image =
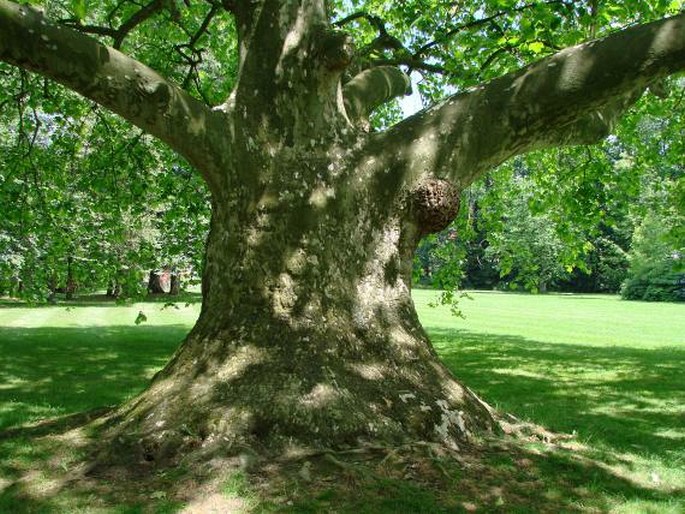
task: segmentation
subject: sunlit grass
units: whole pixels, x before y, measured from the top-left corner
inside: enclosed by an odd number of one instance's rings
[[[460,303],[467,319],[452,318],[448,308],[427,308],[435,293],[417,290],[414,297],[422,320],[442,358],[460,379],[498,408],[556,431],[576,434],[578,449],[551,457],[533,448],[523,461],[531,460],[540,477],[535,483],[522,471],[521,464],[500,451],[483,457],[485,481],[497,492],[500,483],[519,496],[501,499],[518,506],[558,501],[561,509],[625,512],[685,512],[685,305],[624,302],[615,297],[588,295],[527,295],[475,293]],[[28,307],[8,304],[0,306],[0,431],[49,417],[60,416],[117,404],[138,393],[173,352],[198,316],[199,303],[166,307],[160,302],[121,306],[93,303],[77,306]],[[402,505],[428,512],[452,512],[451,507],[440,506],[445,497],[459,510],[471,500],[455,474],[454,487],[442,492],[442,500],[435,501],[419,488],[393,482],[368,482],[368,490],[354,498],[339,497],[334,489],[321,491],[300,505],[303,512],[313,512],[340,501],[348,502],[355,512],[364,512],[363,505],[374,505],[374,512],[396,512]],[[56,459],[54,448],[25,435],[0,439],[0,512],[24,512],[11,484],[34,465]],[[111,512],[102,498],[61,496],[45,504],[36,503],[34,511],[49,505],[65,512]],[[80,449],[75,446],[72,453],[58,457],[65,470],[78,459]],[[150,500],[164,511],[174,511],[176,504],[160,495]],[[221,494],[235,498],[241,489],[228,480]],[[491,505],[505,513],[508,509],[496,497]],[[148,321],[136,326],[135,321],[142,310]],[[566,501],[564,497],[570,489],[579,497]],[[45,479],[43,495],[55,485]],[[383,491],[394,491],[398,498],[385,498]],[[252,492],[243,504],[256,504]],[[305,483],[297,490],[306,495]]]
[[[415,301],[425,325],[439,354],[456,375],[477,392],[500,409],[560,432],[576,434],[578,441],[586,445],[588,456],[605,462],[608,470],[644,488],[671,494],[669,500],[637,499],[614,495],[609,498],[609,506],[618,512],[685,512],[685,305],[620,301],[619,297],[596,295],[527,295],[492,293],[472,293],[473,300],[463,299],[460,305],[467,319],[450,318],[448,307],[427,308],[436,295],[430,291],[416,291]],[[594,487],[598,494],[608,494],[598,482]]]
[[[422,321],[428,329],[460,329],[475,333],[494,335],[518,336],[539,342],[603,347],[618,346],[628,348],[685,348],[685,304],[623,301],[618,296],[606,295],[581,295],[559,294],[536,295],[493,292],[471,292],[467,294],[473,299],[464,298],[459,301],[459,308],[465,313],[465,319],[456,319],[450,315],[448,307],[429,308],[428,304],[437,297],[437,293],[429,290],[415,290],[413,296]]]

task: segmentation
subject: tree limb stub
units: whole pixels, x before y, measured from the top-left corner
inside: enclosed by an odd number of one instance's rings
[[[606,135],[615,121],[639,96],[651,84],[666,76],[685,69],[685,13],[677,16],[626,29],[602,39],[571,47],[522,69],[448,98],[444,101],[399,123],[378,138],[374,144],[393,149],[394,168],[405,174],[410,185],[430,176],[450,179],[460,189],[467,186],[483,173],[511,157],[536,149],[572,144],[585,144],[595,142]]]
[[[35,9],[4,0],[0,0],[0,60],[38,73],[54,80],[109,109],[168,144],[186,158],[201,172],[212,188],[216,187],[219,178],[207,164],[216,153],[217,145],[226,149],[222,142],[210,140],[225,131],[210,129],[215,125],[224,123],[224,118],[145,65],[74,30],[50,23]]]
[[[393,66],[378,66],[364,71],[358,74],[343,87],[343,94],[347,115],[353,123],[364,123],[373,110],[391,99],[411,93],[411,83],[409,77],[398,68]]]

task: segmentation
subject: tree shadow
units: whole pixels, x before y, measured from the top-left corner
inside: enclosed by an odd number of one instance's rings
[[[46,417],[90,410],[105,405],[117,404],[140,391],[156,371],[164,365],[189,330],[186,325],[169,325],[161,327],[140,325],[135,326],[80,327],[68,328],[47,327],[35,328],[0,328],[0,354],[4,356],[0,362],[0,430]]]
[[[685,418],[681,409],[685,402],[685,349],[675,348],[640,349],[620,347],[592,347],[579,345],[551,344],[519,337],[477,333],[461,330],[429,329],[433,343],[446,364],[456,375],[485,399],[497,405],[500,409],[541,424],[555,431],[578,434],[579,438],[617,451],[651,455],[673,464],[682,459],[681,441],[685,436]]]
[[[90,432],[76,437],[79,428],[111,411],[102,405],[119,404],[142,389],[156,369],[163,365],[189,329],[184,325],[158,327],[0,328],[0,426],[6,429],[0,433],[0,512],[56,512],[92,508],[120,512],[170,512],[207,494],[206,485],[216,482],[217,469],[203,475],[189,473],[185,468],[165,469],[141,462],[138,476],[93,476],[84,471],[96,442]],[[611,510],[611,498],[661,505],[668,502],[685,503],[685,488],[667,491],[635,482],[607,467],[608,454],[594,459],[582,453],[536,441],[530,444],[504,439],[464,448],[453,459],[425,454],[425,448],[393,449],[372,455],[350,453],[337,455],[335,465],[322,458],[313,458],[308,478],[302,475],[303,460],[261,463],[249,472],[243,493],[257,497],[265,508],[286,512],[467,512],[474,507],[486,512],[574,512]],[[429,330],[444,362],[468,385],[501,408],[563,432],[577,430],[580,436],[619,451],[648,452],[665,460],[675,458],[674,441],[660,432],[666,427],[682,427],[683,420],[668,408],[683,400],[685,352],[677,349],[643,350],[546,344],[516,337],[472,333],[460,330]],[[18,425],[44,416],[67,415],[24,427]],[[242,472],[240,466],[220,468],[223,476]],[[604,375],[607,369],[617,372],[608,381]],[[560,410],[572,412],[574,416],[558,415]]]
[[[108,502],[111,495],[127,497],[125,491],[116,492],[116,486],[93,482],[87,485],[83,479],[90,453],[97,443],[89,429],[79,434],[79,429],[112,412],[113,408],[140,392],[149,382],[154,373],[165,364],[189,330],[188,326],[179,324],[156,327],[144,325],[140,326],[8,328],[0,328],[0,428],[0,512],[66,512],[87,507],[92,503],[94,493],[98,498],[97,503]],[[170,503],[161,499],[156,503],[163,505]],[[49,491],[36,492],[35,487]],[[135,489],[130,482],[126,488]]]

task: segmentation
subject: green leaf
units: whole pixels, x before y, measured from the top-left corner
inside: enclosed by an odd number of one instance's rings
[[[544,48],[544,44],[538,41],[533,41],[535,42],[528,43],[528,46],[529,50],[536,54],[540,53]]]
[[[72,11],[76,17],[80,20],[86,19],[87,11],[87,0],[72,0],[71,7]]]

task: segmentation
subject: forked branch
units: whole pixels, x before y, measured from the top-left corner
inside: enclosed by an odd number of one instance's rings
[[[120,49],[124,40],[131,31],[151,17],[164,9],[165,5],[164,0],[153,0],[133,14],[117,28],[99,26],[95,25],[82,25],[79,20],[65,20],[64,24],[80,32],[110,37],[113,41],[112,47]]]
[[[384,134],[378,136],[381,144],[393,148],[395,167],[405,174],[410,184],[426,177],[446,178],[459,187],[464,188],[483,173],[513,156],[539,148],[596,142],[606,135],[620,115],[635,101],[646,88],[665,76],[685,70],[685,13],[677,16],[623,30],[605,38],[569,48],[520,70],[484,84],[470,91],[450,97],[443,102],[400,123]]]

